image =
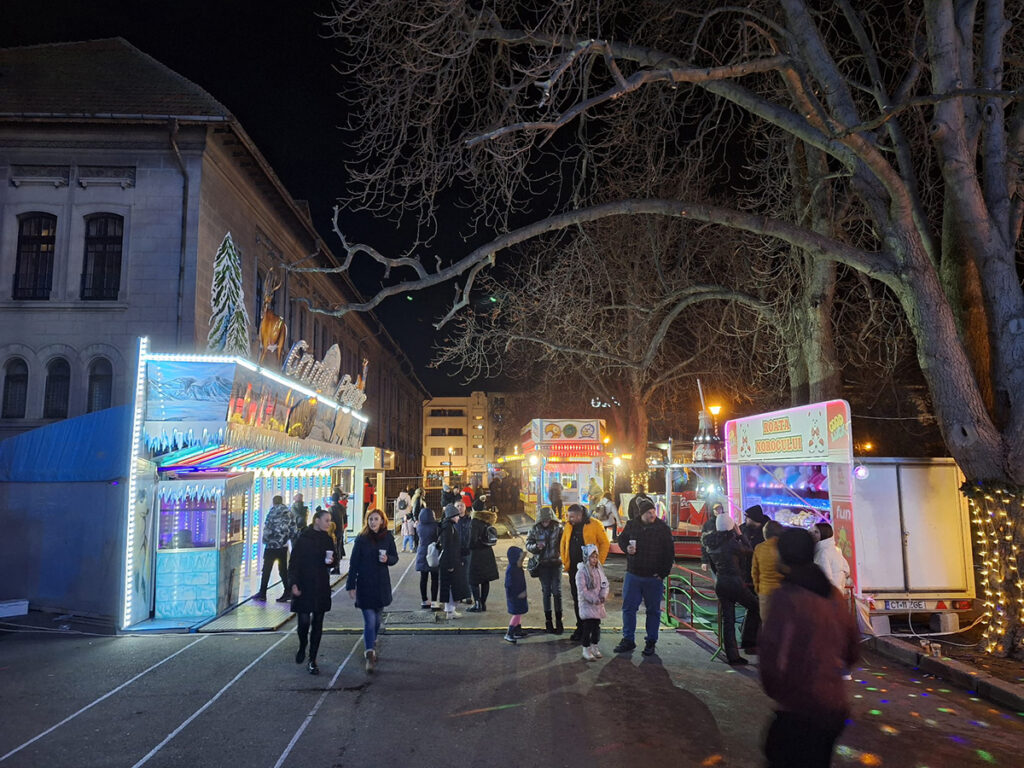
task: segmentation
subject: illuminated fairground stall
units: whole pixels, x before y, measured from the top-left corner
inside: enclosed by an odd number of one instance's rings
[[[527,509],[536,510],[543,506],[550,506],[549,490],[553,482],[561,484],[563,508],[573,503],[590,504],[590,482],[592,477],[600,484],[605,453],[605,424],[603,420],[533,419],[521,431],[521,448],[515,455],[503,457],[499,466],[519,481],[521,498]]]
[[[276,494],[289,504],[300,491],[309,510],[329,505],[331,492],[337,485],[356,502],[349,505],[350,530],[359,528],[362,505],[358,501],[364,476],[372,474],[379,479],[380,450],[361,447],[368,419],[358,410],[364,401],[365,370],[355,383],[347,374],[337,381],[337,366],[331,349],[323,362],[313,361],[299,341],[285,360],[284,375],[237,356],[157,354],[149,351],[146,339],[140,342],[131,448],[133,469],[129,481],[121,628],[132,628],[152,620],[194,625],[213,618],[258,591],[262,562],[262,524]]]
[[[833,525],[837,546],[850,563],[852,580],[857,584],[852,483],[853,451],[850,408],[846,401],[834,400],[728,421],[725,426],[726,456],[729,497],[732,514],[742,523],[742,510],[759,504],[767,516],[787,526],[810,527],[820,521]]]

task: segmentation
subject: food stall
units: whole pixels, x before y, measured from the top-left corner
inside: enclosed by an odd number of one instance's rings
[[[787,526],[810,527],[819,521],[833,525],[836,545],[850,563],[852,581],[857,584],[857,565],[852,485],[853,460],[850,410],[847,401],[834,400],[728,421],[725,426],[726,472],[731,514],[741,523],[744,509],[759,504],[767,516]]]
[[[533,419],[521,431],[520,489],[526,506],[535,510],[550,505],[549,491],[552,483],[557,481],[562,487],[563,510],[573,503],[590,504],[589,488],[591,477],[601,481],[603,461],[605,457],[604,440],[605,424],[603,420]]]

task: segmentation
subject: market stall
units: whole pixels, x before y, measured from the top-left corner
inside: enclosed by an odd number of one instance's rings
[[[534,510],[551,505],[550,492],[552,484],[557,482],[561,486],[563,509],[573,503],[589,504],[592,477],[600,485],[605,451],[603,442],[605,423],[601,420],[534,419],[522,428],[521,435],[521,460],[510,464],[520,466],[520,487],[524,506]]]

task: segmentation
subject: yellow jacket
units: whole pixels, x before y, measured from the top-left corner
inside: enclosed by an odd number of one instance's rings
[[[603,564],[606,559],[610,545],[604,526],[601,522],[589,516],[583,524],[583,539],[584,545],[591,544],[596,545],[598,549],[599,560]],[[569,549],[573,528],[572,524],[566,523],[563,528],[560,544],[560,553],[564,570],[569,573],[570,563]],[[574,578],[576,574],[571,574]]]
[[[778,537],[767,539],[754,548],[751,572],[754,588],[759,596],[766,596],[782,585],[783,573],[779,571],[778,549]]]

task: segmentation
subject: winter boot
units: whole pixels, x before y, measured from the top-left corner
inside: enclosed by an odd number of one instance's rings
[[[562,635],[564,631],[562,601],[561,596],[554,596],[555,628],[554,634],[558,635]]]
[[[603,658],[603,654],[601,653],[597,644],[590,645],[590,650],[591,654],[595,659],[599,659]]]
[[[510,625],[503,639],[508,642],[514,645],[517,644],[517,639],[514,632],[515,628]]]
[[[482,605],[480,601],[476,600],[473,605],[466,610],[467,613],[470,612],[478,613],[483,611]]]
[[[377,658],[376,651],[371,649],[364,652],[365,662],[365,670],[368,674],[374,672],[376,666]]]
[[[552,619],[552,611],[545,611],[545,629],[546,633],[551,634],[555,634],[555,630],[554,625]]]
[[[515,627],[513,634],[516,638],[524,638],[529,636],[529,632],[520,624]]]
[[[592,654],[591,650],[589,646],[583,646],[582,651],[582,659],[585,661],[595,661],[595,658]]]

